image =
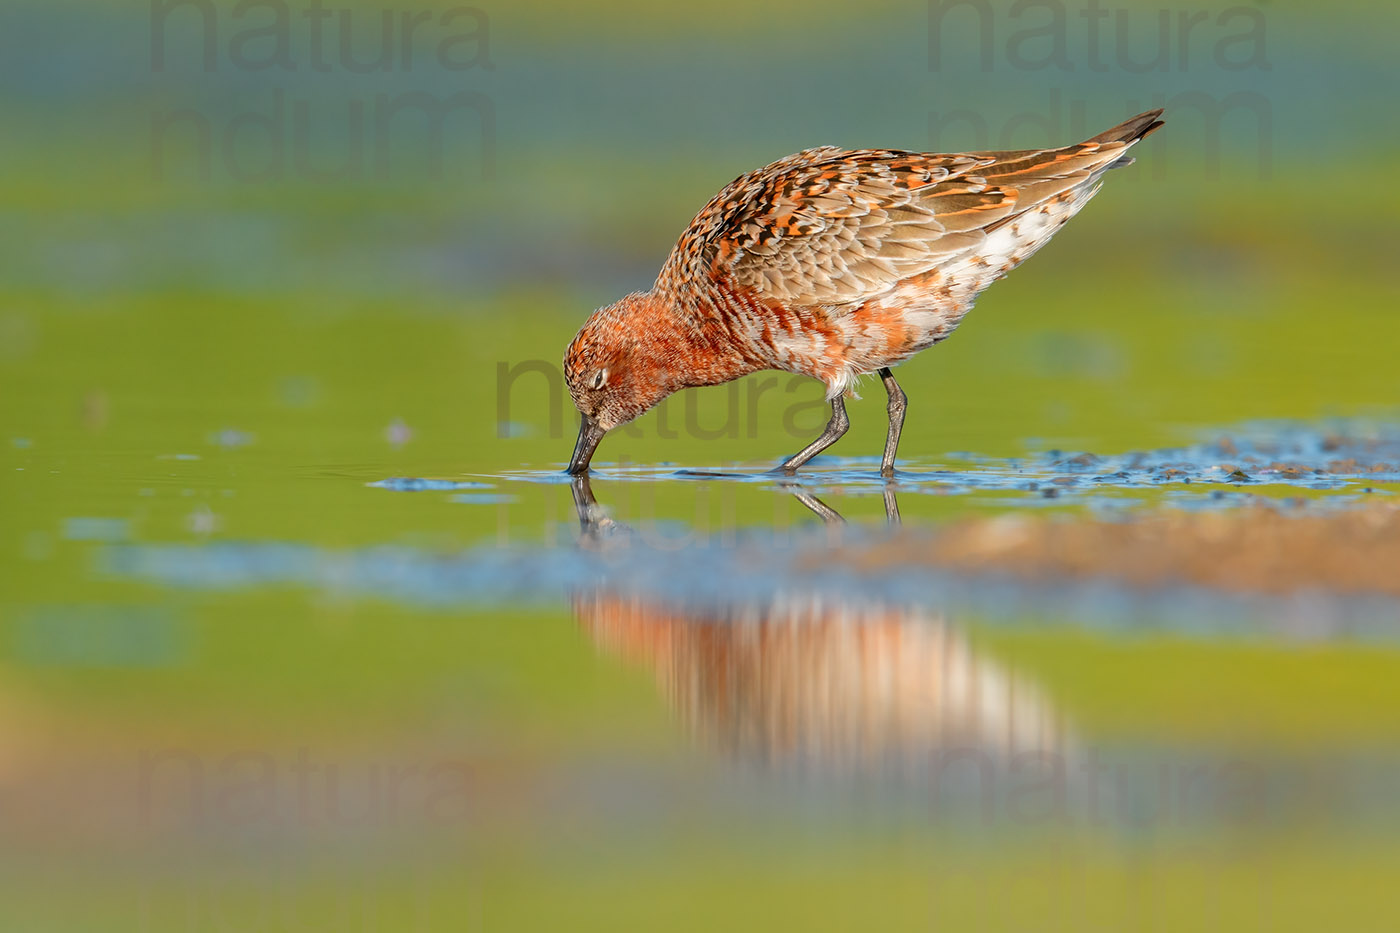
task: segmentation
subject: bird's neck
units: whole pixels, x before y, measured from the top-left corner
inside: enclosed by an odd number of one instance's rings
[[[714,385],[727,382],[763,368],[762,364],[745,353],[737,352],[731,335],[721,327],[717,318],[694,306],[687,296],[647,293],[633,333],[645,358],[655,361],[659,370],[657,374],[671,392],[690,387]]]

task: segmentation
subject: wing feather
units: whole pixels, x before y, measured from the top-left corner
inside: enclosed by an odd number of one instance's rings
[[[887,150],[843,150],[832,146],[806,150],[736,179],[707,204],[683,235],[657,280],[658,289],[679,289],[718,282],[793,306],[838,306],[865,301],[982,244],[987,231],[1075,187],[1093,185],[1102,172],[1125,161],[1124,150],[1159,126],[1160,111],[1149,111],[1080,144],[1053,149],[940,154]]]

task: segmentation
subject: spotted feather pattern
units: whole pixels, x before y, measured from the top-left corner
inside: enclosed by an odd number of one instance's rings
[[[1083,143],[1055,149],[949,154],[927,154],[894,150],[845,150],[829,146],[805,150],[737,178],[710,201],[692,221],[658,277],[656,290],[682,292],[709,283],[752,292],[787,305],[844,305],[868,301],[913,276],[921,275],[984,245],[987,233],[1009,218],[1038,208],[1070,189],[1092,185],[1100,173],[1120,161],[1128,147],[1158,126],[1154,110]]]

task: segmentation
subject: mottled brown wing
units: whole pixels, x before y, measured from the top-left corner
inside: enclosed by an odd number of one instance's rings
[[[928,154],[887,150],[850,151],[829,147],[803,151],[734,181],[705,206],[682,237],[658,278],[658,288],[675,288],[707,278],[790,305],[839,305],[864,301],[981,244],[987,232],[1120,162],[1127,147],[1160,125],[1157,111],[1142,114],[1081,144],[1055,149],[949,154]]]
[[[1015,192],[983,183],[966,181],[959,177],[992,162],[989,158],[964,155],[934,155],[886,150],[849,151],[827,147],[802,152],[736,180],[704,208],[681,239],[657,281],[660,288],[705,276],[790,305],[843,304],[862,300],[981,242],[981,228],[1012,212]]]

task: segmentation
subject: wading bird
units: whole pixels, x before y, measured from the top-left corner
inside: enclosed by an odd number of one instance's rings
[[[583,474],[605,432],[634,419],[680,388],[720,384],[766,368],[809,375],[824,382],[833,414],[820,436],[777,468],[790,475],[838,440],[849,427],[844,396],[861,374],[878,373],[888,393],[889,426],[880,473],[892,476],[907,401],[890,368],[951,335],[981,291],[1033,254],[1098,191],[1105,171],[1131,162],[1126,150],[1162,125],[1159,109],[1140,114],[1079,144],[1050,149],[944,154],[886,150],[808,149],[736,178],[709,202],[683,232],[650,291],[631,294],[593,313],[569,345],[564,360],[567,387],[583,419],[568,473]]]

